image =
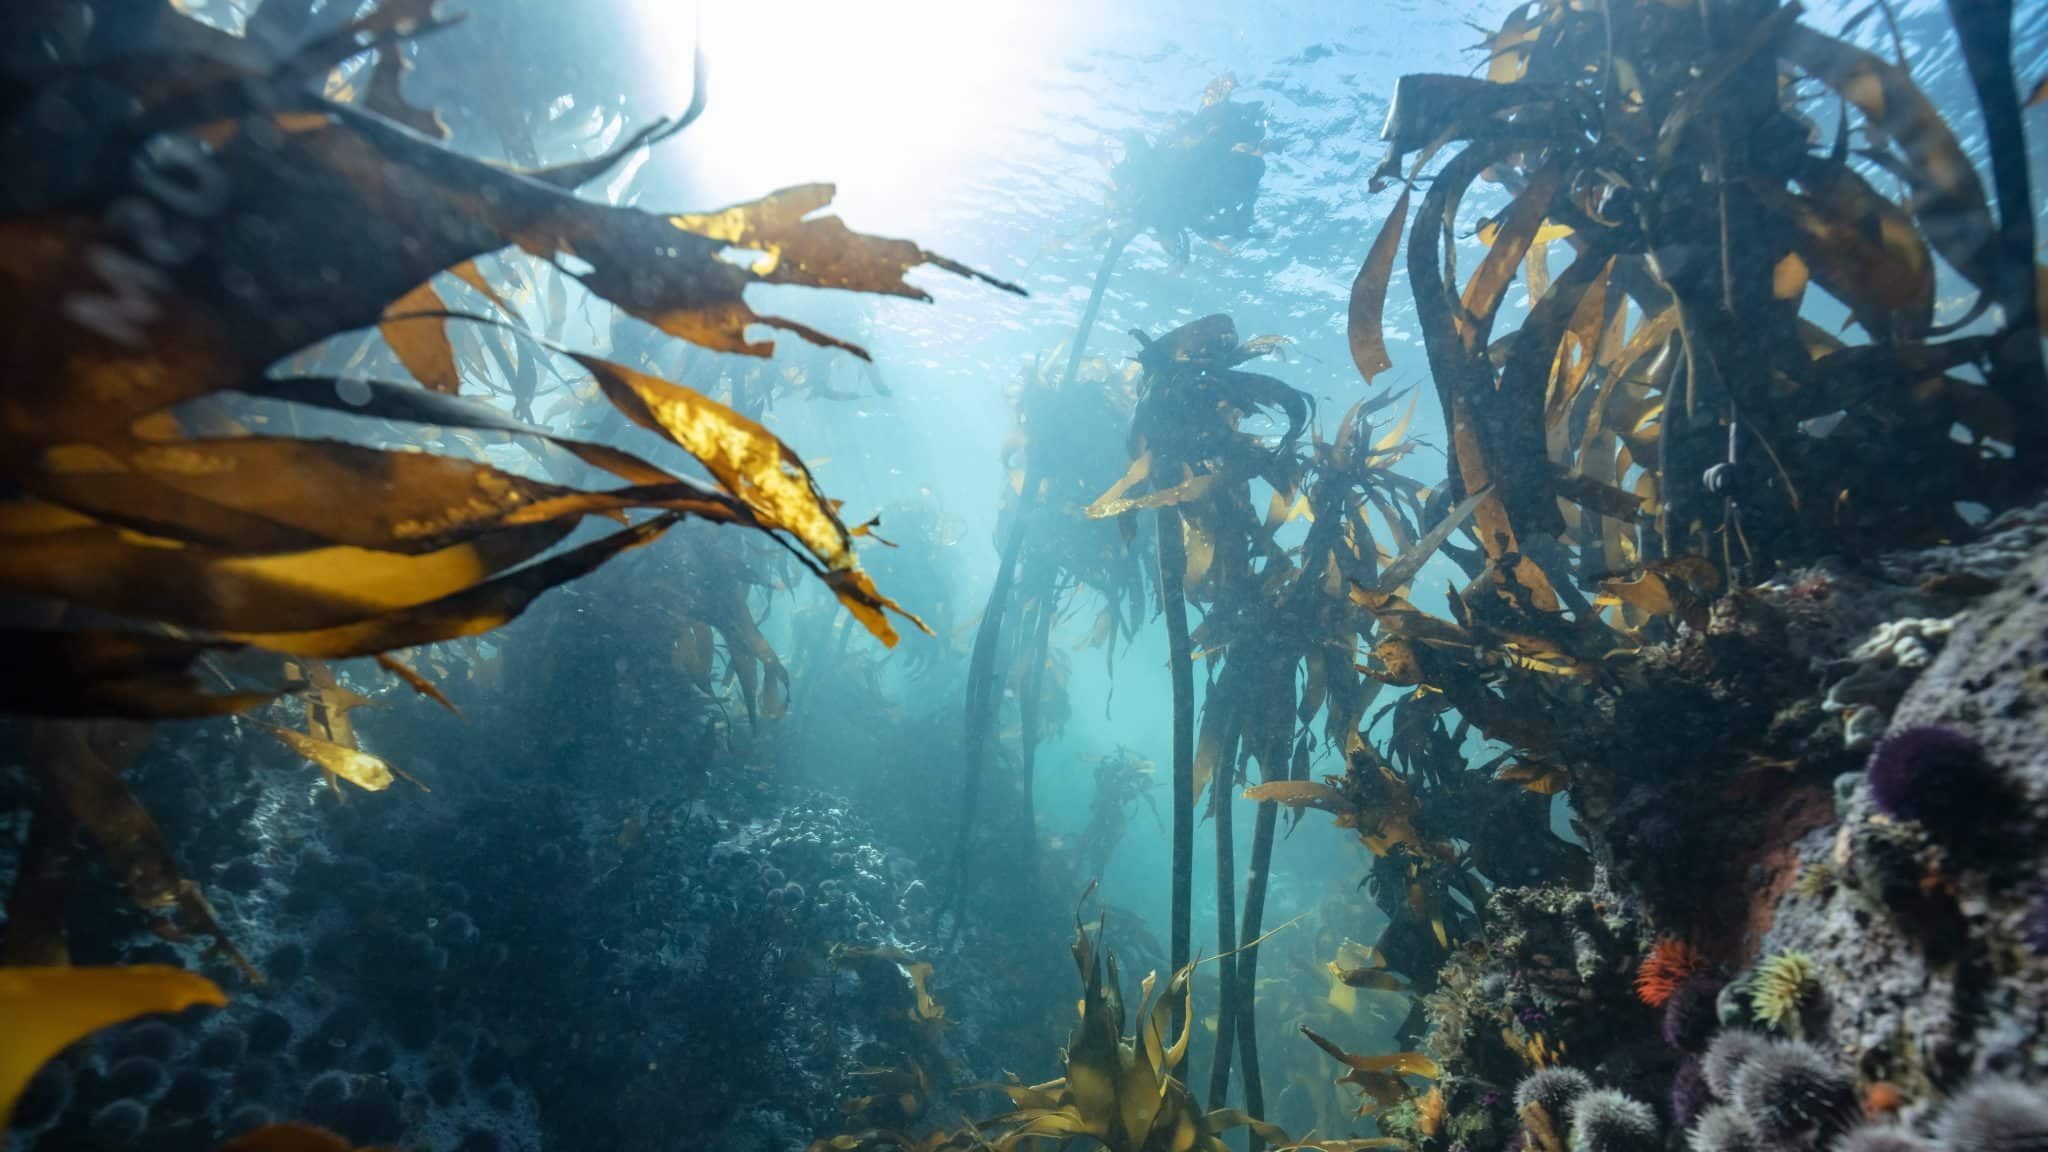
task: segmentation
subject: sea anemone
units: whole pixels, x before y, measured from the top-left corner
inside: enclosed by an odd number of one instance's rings
[[[1752,1056],[1736,1075],[1734,1101],[1766,1143],[1786,1149],[1819,1149],[1859,1120],[1861,1109],[1853,1081],[1812,1046],[1792,1040],[1769,1044]]]
[[[1732,1105],[1722,1104],[1708,1109],[1703,1113],[1689,1134],[1688,1141],[1694,1152],[1762,1152],[1764,1144],[1744,1115]]]
[[[1939,838],[1953,843],[1983,825],[1995,810],[2000,780],[1975,740],[1950,728],[1920,725],[1896,732],[1879,744],[1867,763],[1865,772],[1873,805],[1881,812],[1896,819],[1917,821]]]
[[[1716,1037],[1709,1046],[1702,1063],[1702,1069],[1710,1089],[1720,1100],[1733,1100],[1735,1079],[1742,1067],[1769,1043],[1765,1037],[1755,1032],[1742,1029],[1731,1029]]]
[[[1775,954],[1760,963],[1755,972],[1750,990],[1753,1018],[1759,1023],[1778,1029],[1795,1018],[1799,1009],[1814,987],[1814,973],[1810,958],[1803,952],[1787,950]]]
[[[1862,1105],[1865,1116],[1872,1119],[1881,1119],[1896,1115],[1906,1103],[1903,1094],[1897,1086],[1887,1081],[1879,1081],[1871,1084],[1864,1091]]]
[[[1614,1089],[1597,1089],[1581,1096],[1574,1104],[1569,1143],[1571,1152],[1653,1152],[1661,1146],[1655,1114],[1649,1106]]]
[[[1699,1060],[1688,1056],[1680,1065],[1673,1078],[1669,1096],[1673,1122],[1681,1128],[1690,1128],[1698,1117],[1714,1103],[1713,1094],[1707,1083]]]
[[[1515,1104],[1518,1113],[1533,1104],[1542,1107],[1554,1125],[1561,1129],[1569,1125],[1572,1107],[1580,1097],[1595,1089],[1590,1078],[1575,1068],[1558,1066],[1539,1069],[1522,1080],[1516,1089]]]
[[[1661,1007],[1674,996],[1687,979],[1704,967],[1705,960],[1693,947],[1679,939],[1667,937],[1658,941],[1639,965],[1635,979],[1635,991],[1644,1004]]]
[[[1979,1080],[1951,1101],[1943,1112],[1939,1125],[1940,1144],[1951,1152],[2034,1152],[2048,1148],[2048,1098],[2039,1089],[2008,1080]]]
[[[1866,1124],[1850,1129],[1830,1152],[1938,1152],[1935,1144],[1905,1128],[1893,1124]]]
[[[1685,981],[1664,1005],[1662,1035],[1667,1044],[1682,1051],[1699,1052],[1706,1046],[1719,1026],[1718,999],[1725,983],[1714,976],[1700,973]]]

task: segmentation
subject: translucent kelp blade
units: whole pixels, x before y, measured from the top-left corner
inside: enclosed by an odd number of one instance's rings
[[[295,655],[333,659],[363,656],[489,632],[517,617],[541,594],[558,585],[579,578],[626,551],[651,543],[676,522],[675,514],[666,514],[485,582],[448,597],[336,628],[289,632],[223,632],[226,638],[256,647]]]
[[[16,1101],[41,1066],[66,1047],[100,1029],[148,1014],[178,1012],[195,1005],[222,1006],[227,1000],[217,986],[197,974],[170,967],[150,965],[127,967],[0,967],[0,1017],[6,1020],[6,1040],[0,1043],[0,1129],[4,1129]]]
[[[381,791],[389,787],[395,778],[393,769],[382,759],[359,749],[281,727],[269,726],[269,731],[287,746],[322,769],[367,791]]]
[[[497,530],[474,540],[416,555],[341,546],[267,555],[242,555],[142,536],[91,521],[61,532],[0,536],[0,587],[14,594],[58,599],[118,614],[207,630],[293,631],[332,627],[441,598],[540,555],[574,529],[573,519]]]
[[[1380,373],[1391,367],[1384,336],[1384,308],[1393,267],[1408,214],[1412,188],[1404,186],[1400,196],[1373,242],[1352,286],[1349,301],[1347,336],[1354,363],[1368,384]]]
[[[435,701],[450,712],[460,716],[460,711],[442,691],[422,674],[389,653],[380,653],[375,656],[377,664],[397,677],[419,694]]]
[[[30,760],[42,785],[60,795],[74,822],[88,831],[132,904],[148,916],[169,915],[162,928],[179,937],[205,936],[255,984],[263,978],[232,945],[199,888],[179,873],[167,839],[127,786],[120,773],[90,737],[114,734],[127,739],[130,733],[115,727],[64,722],[37,722],[29,731]],[[139,744],[132,741],[128,752],[139,751]]]
[[[150,443],[71,445],[49,451],[42,469],[24,478],[25,486],[45,498],[114,523],[173,539],[247,553],[338,545],[415,554],[444,548],[498,526],[518,510],[552,499],[581,494],[575,490],[515,475],[482,463],[414,451],[389,451],[336,441],[253,436]]]

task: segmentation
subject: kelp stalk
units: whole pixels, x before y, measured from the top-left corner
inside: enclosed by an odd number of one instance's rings
[[[2042,454],[2048,453],[2048,376],[2044,376],[2037,277],[2034,254],[2036,238],[2020,98],[2012,63],[2012,4],[2007,0],[1991,2],[1949,0],[1948,8],[1975,87],[1986,134],[1998,214],[1998,260],[1995,273],[1996,297],[2004,314],[2005,331],[1992,348],[1996,385],[2015,404],[2015,449],[2039,468]]]
[[[1215,870],[1219,1004],[1219,1022],[1209,1090],[1209,1105],[1212,1110],[1226,1106],[1241,988],[1237,978],[1234,839],[1233,814],[1240,739],[1243,723],[1226,665],[1224,675],[1211,684],[1215,695],[1231,694],[1232,709],[1214,778],[1209,785],[1213,802],[1216,843]],[[1212,697],[1210,707],[1221,704]]]
[[[1003,621],[1044,476],[1028,458],[1017,513],[1004,544],[996,574],[969,659],[963,754],[965,775],[953,873],[954,935],[960,933],[964,920],[972,834],[989,737],[1000,695],[996,690],[996,668]],[[1121,255],[1136,233],[1122,230],[1114,235],[1102,261],[1071,346],[1059,390],[1070,388],[1077,375],[1110,278]]]
[[[1193,678],[1184,583],[1188,561],[1179,510],[1167,505],[1158,509],[1156,523],[1161,601],[1168,634],[1173,707],[1172,718],[1172,820],[1170,936],[1170,966],[1176,972],[1190,961],[1193,812]],[[1172,1033],[1179,1034],[1184,1023],[1184,1008],[1176,1000],[1172,1018]]]

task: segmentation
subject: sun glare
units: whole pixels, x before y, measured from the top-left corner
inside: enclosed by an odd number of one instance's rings
[[[673,158],[694,195],[720,203],[758,195],[766,189],[830,177],[841,186],[840,203],[869,227],[905,229],[919,221],[950,184],[971,178],[971,167],[1003,126],[1016,124],[1033,78],[1052,61],[1071,9],[1060,3],[961,3],[956,0],[760,0],[745,4],[703,4],[637,0],[635,18],[642,32],[641,65],[664,76],[668,102],[680,109],[690,97],[692,48],[701,27],[709,77],[709,101],[705,117],[677,142]]]

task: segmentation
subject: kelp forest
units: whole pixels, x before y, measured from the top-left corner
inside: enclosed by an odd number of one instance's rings
[[[1010,5],[339,0],[18,0],[0,14],[0,291],[8,362],[0,395],[0,1116],[8,1152],[697,1149],[719,1152],[2028,1152],[2048,1148],[2048,718],[2048,4],[2025,0],[1456,0],[1368,9],[1316,0]]]

